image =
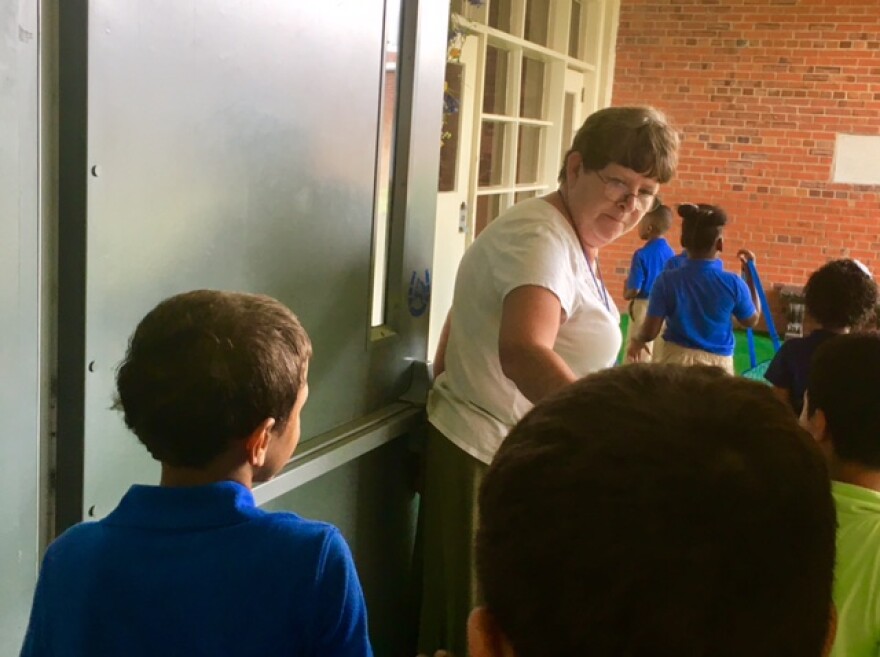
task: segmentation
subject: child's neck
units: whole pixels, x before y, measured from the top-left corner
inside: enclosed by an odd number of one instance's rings
[[[854,462],[837,458],[833,458],[831,465],[831,471],[832,479],[839,482],[857,486],[875,491],[880,492],[880,470],[870,468]]]
[[[246,463],[235,465],[225,464],[220,460],[216,460],[204,468],[194,468],[175,466],[163,463],[161,473],[160,486],[167,487],[189,487],[207,485],[224,481],[233,481],[241,484],[249,488],[253,488],[253,474],[251,466]]]

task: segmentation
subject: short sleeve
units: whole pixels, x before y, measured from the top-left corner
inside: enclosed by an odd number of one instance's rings
[[[662,272],[655,281],[649,297],[647,315],[653,317],[665,318],[671,314],[674,309],[674,302],[670,298],[670,293],[668,285],[668,276],[666,272]]]
[[[645,287],[646,279],[646,269],[643,261],[641,251],[637,250],[633,255],[628,277],[626,283],[626,288],[630,290],[634,290],[638,292],[642,291]]]
[[[791,389],[793,385],[793,372],[790,363],[790,356],[792,345],[791,341],[783,344],[772,360],[764,376],[766,380],[775,386],[782,388]]]
[[[48,576],[48,570],[47,566],[52,549],[50,547],[41,567],[35,592],[29,621],[20,655],[20,657],[35,657],[48,656],[50,652],[47,642],[49,638],[49,632],[45,623],[47,598]]]
[[[733,315],[740,321],[747,320],[756,314],[757,310],[751,298],[751,295],[747,286],[740,276],[733,274],[736,287],[736,302],[733,311]]]
[[[368,635],[366,608],[362,590],[349,548],[337,530],[333,530],[329,535],[324,547],[317,585],[316,599],[320,601],[318,612],[318,654],[322,657],[372,657],[372,652]]]
[[[515,221],[494,235],[488,252],[491,270],[497,292],[502,299],[516,288],[528,285],[543,287],[557,296],[565,313],[570,316],[574,308],[577,288],[574,257],[583,255],[575,252],[574,247],[565,237],[545,222],[537,219],[533,221]]]

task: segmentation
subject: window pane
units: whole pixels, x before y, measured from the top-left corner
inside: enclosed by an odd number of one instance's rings
[[[438,191],[443,192],[455,190],[456,169],[459,153],[459,141],[461,114],[463,66],[457,62],[449,62],[446,66],[446,89],[444,93],[444,102]]]
[[[520,116],[527,118],[544,119],[544,74],[545,64],[541,61],[524,57],[523,62],[520,107]]]
[[[516,180],[517,184],[526,184],[538,182],[541,154],[541,145],[544,129],[537,126],[519,126],[519,141],[517,157],[517,169]]]
[[[507,77],[509,53],[496,47],[489,45],[486,54],[485,78],[483,108],[483,112],[491,114],[507,114]]]
[[[478,236],[486,226],[500,214],[501,204],[501,195],[483,195],[477,197],[475,221],[475,230],[474,237]]]
[[[384,68],[383,94],[380,100],[380,137],[377,158],[377,180],[373,243],[373,295],[371,313],[371,326],[379,326],[385,322],[385,301],[388,258],[389,223],[391,215],[391,191],[393,187],[394,158],[396,138],[395,130],[398,94],[398,76],[397,59],[401,25],[401,0],[386,0]]]
[[[549,0],[527,0],[527,8],[525,22],[525,33],[524,38],[529,41],[545,46],[549,45],[548,40],[549,10]]]
[[[561,137],[560,153],[563,158],[573,142],[574,134],[573,120],[574,112],[574,106],[576,99],[575,94],[566,93],[564,97],[564,111],[563,122],[561,128]]]
[[[490,121],[483,121],[481,130],[478,185],[482,187],[501,185],[503,177],[503,171],[506,142],[505,135],[505,125]]]
[[[542,194],[544,192],[537,190],[531,190],[527,191],[517,192],[515,195],[515,204],[525,200],[536,197]]]
[[[511,32],[511,10],[512,0],[489,0],[489,25],[499,30],[509,33]]]
[[[569,44],[568,53],[570,57],[581,59],[581,23],[582,9],[581,0],[571,0],[571,8],[569,30]]]

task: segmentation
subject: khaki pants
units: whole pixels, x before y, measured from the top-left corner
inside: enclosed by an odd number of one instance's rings
[[[706,365],[720,367],[730,374],[734,374],[733,356],[723,356],[697,349],[692,349],[670,342],[666,342],[660,359],[654,362],[688,365]]]
[[[468,454],[452,443],[435,428],[429,425],[424,488],[420,512],[420,535],[416,549],[421,549],[423,570],[418,645],[419,653],[432,656],[439,649],[447,650],[455,657],[467,657],[467,620],[472,609],[480,604],[477,588],[474,547],[474,539],[477,527],[477,498],[480,485],[488,466]]]
[[[648,306],[648,299],[632,299],[630,306],[630,321],[627,334],[628,344],[637,336],[645,320]],[[658,336],[653,342],[646,343],[651,351],[651,355],[644,355],[641,362],[659,362],[661,352],[665,343],[662,337]],[[661,336],[665,326],[661,330]]]

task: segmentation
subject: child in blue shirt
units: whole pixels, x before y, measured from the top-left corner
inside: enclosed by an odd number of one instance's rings
[[[670,228],[672,221],[672,211],[668,206],[660,205],[657,209],[645,215],[640,222],[637,229],[639,237],[647,243],[634,252],[628,277],[625,284],[623,296],[630,301],[629,311],[630,323],[628,333],[630,337],[637,335],[641,328],[646,314],[650,292],[658,275],[662,272],[667,261],[674,256],[674,252],[663,236]]]
[[[734,339],[731,314],[745,326],[754,327],[759,319],[759,303],[756,290],[745,267],[747,261],[755,258],[751,252],[742,249],[737,254],[743,264],[743,279],[724,270],[716,255],[723,250],[723,229],[727,222],[727,215],[718,206],[683,204],[677,209],[683,220],[683,239],[687,243],[688,261],[680,269],[663,272],[656,281],[650,297],[646,319],[639,334],[631,342],[628,357],[638,362],[649,349],[645,346],[658,336],[665,319],[664,348],[657,362],[715,365],[733,373]]]
[[[128,426],[162,466],[160,486],[134,485],[106,518],[73,526],[50,546],[42,564],[22,657],[88,657],[103,656],[152,657],[235,656],[362,657],[371,655],[363,596],[349,549],[336,528],[289,513],[270,513],[255,507],[251,485],[270,479],[287,463],[300,438],[300,414],[308,396],[307,374],[312,344],[296,317],[284,305],[267,296],[203,290],[173,296],[159,304],[137,326],[117,375],[118,405]]]
[[[665,262],[664,271],[673,270],[681,268],[688,261],[686,238],[683,230],[680,235],[680,240],[681,252],[675,255]]]
[[[804,289],[807,321],[816,327],[806,337],[787,340],[776,355],[765,373],[765,378],[774,386],[774,390],[780,398],[792,407],[797,414],[801,413],[812,357],[818,346],[835,335],[845,333],[866,323],[875,313],[878,302],[878,288],[870,274],[861,264],[849,259],[832,260],[811,274]]]

